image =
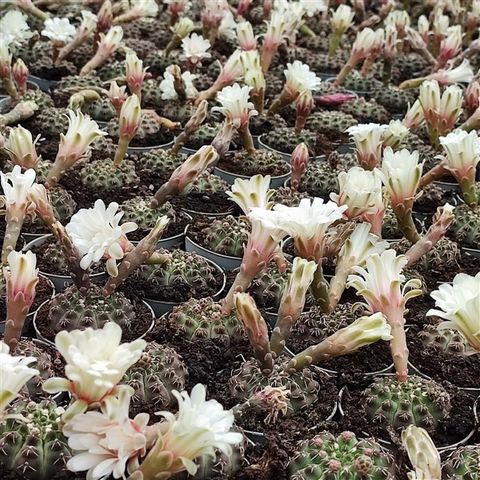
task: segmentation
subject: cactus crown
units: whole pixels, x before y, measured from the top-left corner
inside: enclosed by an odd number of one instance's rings
[[[450,230],[450,234],[454,240],[458,241],[461,244],[468,247],[477,248],[480,243],[480,207],[473,209],[469,208],[465,203],[455,208],[455,219]]]
[[[244,150],[241,150],[230,156],[228,160],[234,172],[241,171],[242,175],[251,176],[259,174],[264,175],[278,176],[290,172],[290,165],[276,153],[266,150],[255,150],[254,153],[250,153]]]
[[[137,196],[122,203],[121,209],[124,213],[123,222],[135,222],[141,230],[149,230],[154,227],[158,218],[164,215],[170,218],[171,222],[175,222],[180,218],[181,214],[177,214],[173,205],[169,202],[167,202],[158,209],[150,209],[151,197],[141,197]]]
[[[459,332],[455,330],[445,329],[439,330],[435,325],[426,325],[419,335],[424,344],[432,348],[436,351],[452,355],[466,355],[469,351],[468,343],[463,335]]]
[[[478,443],[477,445],[465,446],[459,448],[450,455],[444,464],[442,470],[446,480],[480,480],[480,446]]]
[[[207,171],[203,173],[192,182],[191,182],[187,188],[187,193],[201,193],[208,194],[225,192],[228,188],[227,182],[220,177],[211,173]]]
[[[230,339],[243,338],[243,327],[237,319],[235,314],[231,314],[226,316],[222,313],[221,305],[216,303],[211,297],[199,299],[192,299],[178,306],[174,307],[169,317],[171,321],[179,330],[183,332],[187,339],[192,340],[198,338],[218,338],[227,343]]]
[[[182,164],[186,160],[187,156],[184,154],[173,154],[170,150],[156,149],[151,149],[139,158],[138,163],[140,169],[149,172],[158,172],[168,177],[172,174],[174,170]]]
[[[10,413],[23,415],[29,421],[10,419],[0,422],[0,468],[4,471],[16,472],[23,480],[45,480],[56,477],[62,470],[66,470],[65,466],[72,454],[61,431],[61,416],[64,412],[63,408],[57,406],[55,402],[45,400],[39,403],[31,402],[17,402]]]
[[[111,295],[107,297],[103,295],[100,287],[96,286],[92,286],[86,296],[82,295],[75,286],[70,286],[63,292],[55,296],[49,303],[48,319],[51,330],[56,333],[62,330],[71,331],[77,329],[83,329],[90,327],[96,329],[101,328],[108,322],[114,322],[120,325],[127,332],[135,320],[134,305],[120,292],[115,292]]]
[[[417,376],[409,376],[406,382],[398,382],[394,377],[385,377],[377,379],[364,393],[364,408],[369,419],[377,423],[399,429],[411,424],[421,427],[430,432],[434,431],[438,423],[445,419],[449,412],[451,407],[449,395],[442,386],[431,380],[426,380]]]
[[[82,183],[86,186],[95,191],[106,192],[110,192],[121,188],[133,186],[139,184],[139,178],[135,171],[135,166],[133,162],[129,160],[123,160],[118,167],[114,167],[112,159],[103,159],[93,161],[85,165],[80,172],[80,178]]]
[[[296,134],[294,128],[288,127],[283,127],[272,130],[266,137],[262,137],[266,144],[280,152],[287,153],[292,153],[298,144],[303,142],[307,145],[310,155],[315,156],[317,155],[316,148],[316,133],[307,129],[302,130],[300,133]]]
[[[388,123],[392,115],[387,111],[385,107],[379,104],[374,100],[367,101],[362,97],[344,103],[340,106],[341,111],[351,115],[359,121],[363,123],[373,122],[383,124]]]
[[[204,237],[204,243],[206,247],[215,252],[230,256],[239,257],[243,256],[243,245],[247,242],[250,229],[247,219],[237,218],[230,215],[221,219],[217,219],[210,223],[207,227],[203,228],[201,232]]]
[[[372,439],[358,439],[354,433],[346,431],[335,436],[329,432],[322,432],[310,440],[301,443],[301,449],[295,456],[291,465],[291,480],[393,480],[395,469],[394,460],[391,454]]]

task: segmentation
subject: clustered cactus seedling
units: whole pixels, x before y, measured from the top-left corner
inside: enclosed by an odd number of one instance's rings
[[[436,351],[452,355],[465,355],[469,353],[468,343],[463,335],[457,331],[449,329],[440,329],[433,325],[426,325],[419,334],[420,337],[424,344]]]
[[[123,220],[125,222],[135,222],[141,230],[149,230],[154,227],[158,218],[164,215],[168,217],[171,221],[173,223],[185,216],[180,212],[177,213],[171,202],[167,202],[158,209],[153,209],[150,207],[151,197],[143,197],[137,196],[122,203],[121,209],[124,213]]]
[[[464,446],[460,447],[450,455],[444,463],[442,471],[447,480],[478,480],[480,477],[480,445],[476,445]]]
[[[236,152],[228,158],[229,169],[246,176],[253,176],[258,174],[265,175],[279,176],[288,173],[290,169],[289,164],[276,153],[265,150],[256,150],[252,153],[241,150],[243,151]]]
[[[108,159],[101,159],[90,162],[85,165],[80,172],[80,179],[83,184],[94,191],[107,193],[122,188],[133,187],[139,183],[139,179],[135,171],[135,167],[133,162],[125,159],[118,167],[114,167],[112,160]]]
[[[393,455],[372,439],[358,439],[354,433],[346,431],[336,436],[329,432],[322,432],[311,439],[303,442],[291,463],[290,469],[291,473],[291,480],[392,480],[396,477]]]
[[[478,208],[473,210],[463,203],[455,209],[455,222],[452,224],[451,233],[452,238],[457,241],[462,245],[473,248],[477,248],[480,243],[480,215]]]

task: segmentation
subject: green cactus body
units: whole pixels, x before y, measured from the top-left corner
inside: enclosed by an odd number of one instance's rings
[[[171,120],[177,121],[169,115],[164,109],[166,102],[161,98],[162,92],[160,89],[160,82],[155,79],[149,79],[144,81],[142,88],[142,103],[149,106],[153,108],[158,108],[162,107],[162,115]]]
[[[441,352],[450,355],[458,355],[462,356],[467,354],[469,350],[468,343],[463,335],[458,331],[447,329],[439,329],[433,325],[426,325],[419,334],[420,337],[425,345],[433,349],[437,352]]]
[[[396,114],[404,114],[408,109],[409,105],[413,104],[415,100],[415,96],[409,90],[402,90],[396,87],[389,87],[387,88],[380,88],[374,91],[374,96],[376,102],[386,108],[390,112]]]
[[[92,142],[91,147],[91,157],[90,161],[98,160],[108,158],[114,158],[117,146],[111,138],[104,136],[100,136]]]
[[[205,145],[210,145],[216,136],[220,128],[219,124],[203,124],[190,136],[186,145],[185,146],[191,149],[195,150],[200,148]]]
[[[35,130],[41,132],[42,136],[50,138],[54,137],[56,138],[62,133],[66,133],[69,125],[68,114],[68,109],[64,108],[59,108],[49,107],[42,110],[37,113],[34,119],[35,126]]]
[[[377,379],[364,393],[364,408],[367,415],[370,420],[388,427],[399,429],[411,424],[421,427],[430,432],[435,431],[437,424],[447,417],[451,407],[449,395],[442,386],[431,380],[426,380],[417,376],[409,376],[406,382],[398,382],[394,377],[385,377]]]
[[[454,212],[455,214],[455,219],[452,225],[449,233],[452,238],[463,246],[474,248],[479,248],[480,244],[480,207],[476,207],[476,209],[469,208],[465,203],[455,208]]]
[[[153,342],[149,342],[143,352],[140,358],[126,373],[122,382],[130,386],[134,389],[134,394],[132,398],[132,406],[140,408],[146,408],[165,409],[174,403],[175,399],[172,395],[172,390],[183,391],[185,387],[186,380],[188,375],[186,366],[179,355],[172,348]]]
[[[382,237],[385,239],[392,240],[399,239],[403,238],[403,234],[400,229],[397,218],[390,205],[385,209],[385,212],[382,227]]]
[[[282,159],[280,155],[271,151],[259,149],[252,153],[242,150],[234,153],[228,157],[228,170],[247,176],[253,176],[258,174],[265,175],[278,176],[286,174],[290,171],[290,166],[288,162]]]
[[[256,135],[267,134],[271,131],[277,128],[283,128],[287,127],[287,124],[283,117],[278,114],[272,115],[274,116],[269,116],[265,113],[251,117],[249,125],[250,130],[252,135]]]
[[[393,456],[385,449],[372,439],[358,439],[354,433],[347,431],[335,436],[329,432],[322,432],[310,440],[301,443],[301,449],[295,456],[290,467],[291,475],[291,480],[394,480],[395,468]]]
[[[385,107],[379,104],[374,100],[367,101],[363,98],[359,98],[344,103],[340,106],[340,110],[343,112],[351,115],[361,123],[371,123],[369,122],[384,124],[388,123],[391,118],[391,114],[387,111]]]
[[[312,372],[306,368],[299,372],[291,373],[286,373],[279,365],[275,365],[271,374],[267,376],[261,370],[256,360],[250,360],[243,363],[241,367],[234,373],[230,379],[229,384],[232,395],[242,401],[250,399],[255,393],[259,392],[268,386],[273,387],[286,387],[286,390],[290,392],[288,396],[288,409],[290,413],[298,411],[316,402],[318,398],[319,385],[313,376]]]
[[[274,204],[280,204],[292,207],[297,207],[302,199],[309,198],[308,193],[296,191],[293,190],[289,187],[280,187],[275,189],[273,194],[271,200]]]
[[[332,130],[344,133],[348,127],[356,125],[358,122],[352,114],[341,111],[320,111],[312,113],[307,121],[306,127],[313,132],[321,130]]]
[[[287,269],[284,273],[280,273],[278,267],[273,260],[258,278],[254,279],[249,289],[249,292],[254,298],[258,307],[263,308],[269,308],[278,309],[284,291],[288,281],[288,276],[291,271],[291,264],[288,262]]]
[[[71,331],[77,329],[83,329],[90,327],[95,329],[102,328],[106,323],[111,321],[117,323],[127,332],[135,320],[135,313],[133,304],[120,292],[116,292],[107,297],[104,296],[100,287],[92,286],[87,295],[83,296],[74,286],[70,286],[63,292],[55,296],[49,303],[48,320],[50,328],[53,332],[57,333],[62,330]]]
[[[124,160],[118,167],[114,167],[112,159],[102,159],[90,162],[85,165],[80,172],[80,179],[83,185],[96,192],[110,192],[122,188],[134,186],[138,184],[140,180],[135,171],[135,165],[133,161],[129,160]]]
[[[165,177],[169,177],[177,167],[178,168],[186,159],[188,157],[184,154],[172,154],[171,151],[162,149],[152,149],[142,155],[141,156],[138,161],[138,168],[143,171],[165,175]]]
[[[207,297],[200,299],[192,299],[174,308],[170,314],[169,319],[180,331],[182,331],[187,339],[192,340],[199,338],[217,338],[222,340],[227,343],[232,339],[244,337],[243,328],[234,313],[226,316],[222,313],[220,304],[215,302],[212,298]]]
[[[66,464],[71,456],[67,441],[61,432],[61,416],[64,412],[63,408],[57,406],[55,402],[46,400],[39,403],[31,402],[17,402],[9,412],[10,413],[24,416],[28,420],[18,419],[9,419],[0,421],[0,471],[5,472],[15,472],[23,480],[45,480],[55,478],[62,472],[66,470]]]
[[[230,215],[223,218],[214,220],[207,226],[201,230],[204,240],[204,246],[213,251],[225,255],[236,257],[242,257],[243,253],[243,246],[248,240],[248,236],[250,227],[246,219],[234,217]]]
[[[52,242],[46,247],[44,252],[45,258],[48,258],[49,264],[53,267],[55,274],[64,275],[69,275],[68,265],[65,259],[65,256],[57,242]]]
[[[442,471],[446,480],[480,480],[480,444],[477,445],[465,446],[459,448],[449,456],[447,460],[444,462]]]
[[[229,188],[227,182],[220,177],[211,173],[206,171],[190,183],[187,187],[183,192],[185,194],[189,193],[208,194],[223,193]]]
[[[373,92],[383,87],[382,82],[372,77],[362,77],[359,72],[354,71],[348,75],[343,85],[345,89],[351,90],[357,92]]]
[[[298,144],[304,142],[307,146],[311,155],[316,157],[316,134],[312,131],[305,129],[299,134],[295,133],[294,128],[288,127],[281,128],[275,129],[262,138],[267,145],[282,153],[292,153]]]
[[[106,63],[98,70],[98,74],[102,81],[108,81],[113,80],[117,78],[121,78],[125,76],[125,61],[115,60]]]
[[[28,90],[22,98],[22,101],[32,101],[36,103],[40,111],[45,110],[43,109],[54,107],[54,103],[51,97],[46,93],[40,90]]]
[[[150,208],[151,197],[135,197],[122,203],[121,209],[124,213],[122,220],[124,222],[135,222],[140,230],[151,230],[155,225],[158,218],[165,215],[170,219],[172,223],[178,221],[181,215],[176,212],[174,206],[169,202],[167,202],[158,209],[154,209]]]
[[[107,122],[116,117],[116,113],[114,108],[111,103],[108,99],[103,99],[93,102],[89,103],[82,108],[82,111],[87,114],[93,119],[97,121]]]

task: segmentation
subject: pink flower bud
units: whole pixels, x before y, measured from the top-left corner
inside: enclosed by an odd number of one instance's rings
[[[291,182],[291,186],[292,190],[298,190],[302,176],[305,172],[307,168],[309,159],[309,155],[308,148],[305,143],[300,143],[294,150],[292,154],[291,161],[292,167]]]
[[[18,58],[13,66],[12,71],[13,76],[16,83],[19,91],[22,95],[26,93],[27,89],[27,80],[29,75],[29,71],[27,67],[21,58]]]
[[[126,93],[126,86],[119,87],[115,80],[110,83],[110,88],[108,93],[108,97],[112,105],[115,109],[118,115],[120,114],[121,108],[128,96]]]

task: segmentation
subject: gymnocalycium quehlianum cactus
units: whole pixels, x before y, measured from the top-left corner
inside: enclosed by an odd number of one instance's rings
[[[363,296],[367,310],[371,313],[380,312],[384,314],[391,327],[392,338],[390,345],[393,360],[399,381],[403,382],[407,380],[408,372],[408,352],[404,324],[405,326],[406,301],[422,294],[420,280],[412,279],[406,282],[402,271],[407,264],[408,260],[404,255],[397,256],[396,251],[392,249],[370,255],[365,261],[365,267],[357,266],[353,267],[353,273],[348,278],[347,286],[355,288],[358,295]]]

